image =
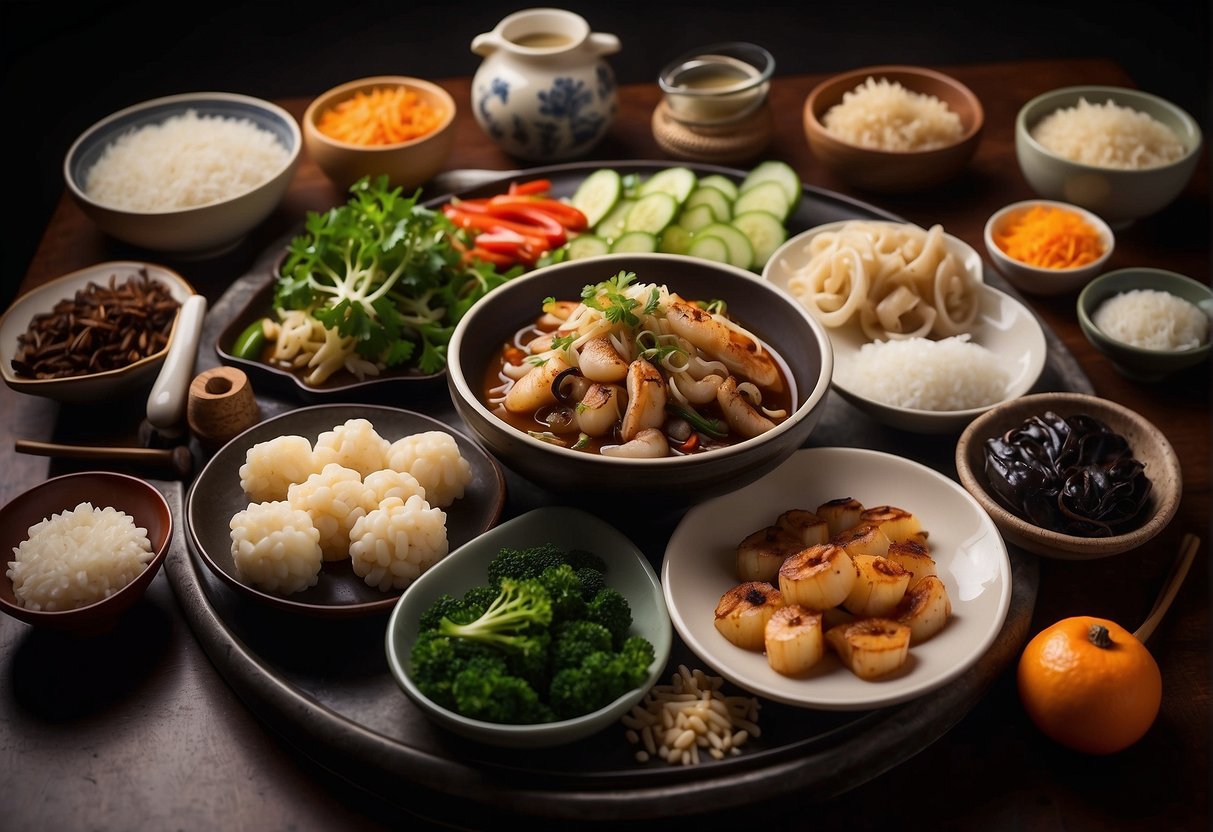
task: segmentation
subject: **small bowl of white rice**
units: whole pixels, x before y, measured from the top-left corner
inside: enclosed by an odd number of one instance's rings
[[[1081,329],[1095,348],[1105,356],[1121,374],[1136,381],[1153,382],[1162,380],[1206,362],[1210,353],[1210,338],[1213,331],[1213,289],[1208,285],[1181,274],[1156,268],[1130,267],[1106,273],[1095,279],[1080,293],[1077,303],[1077,314]]]
[[[283,108],[257,97],[221,92],[198,92],[162,97],[138,103],[107,116],[83,131],[70,147],[63,162],[67,191],[102,232],[125,243],[181,259],[201,259],[229,251],[272,214],[283,198],[298,166],[302,145],[301,130],[295,118]]]
[[[1188,186],[1198,162],[1203,143],[1201,127],[1191,115],[1171,101],[1141,90],[1101,86],[1072,86],[1049,91],[1030,99],[1018,112],[1015,125],[1015,140],[1018,163],[1026,181],[1040,197],[1071,203],[1098,214],[1115,229],[1121,229],[1135,221],[1156,214],[1176,200]]]
[[[91,471],[58,476],[29,489],[0,509],[0,546],[4,554],[0,578],[0,610],[31,625],[85,634],[109,631],[142,596],[164,562],[175,525],[167,500],[158,489],[141,478],[111,472]]]

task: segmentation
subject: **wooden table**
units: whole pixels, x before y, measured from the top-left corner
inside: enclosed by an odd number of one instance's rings
[[[1196,532],[1205,541],[1184,587],[1149,645],[1163,672],[1165,697],[1156,725],[1138,745],[1110,758],[1082,757],[1051,744],[1030,725],[1017,699],[1013,672],[1004,673],[983,701],[942,739],[901,765],[823,806],[757,806],[722,820],[837,825],[1005,829],[1205,829],[1209,820],[1209,636],[1210,430],[1208,365],[1162,385],[1143,385],[1122,378],[1084,339],[1076,322],[1073,297],[1029,300],[1032,307],[1072,352],[1100,395],[1136,409],[1165,431],[1184,464],[1184,496],[1177,517],[1152,544],[1128,555],[1095,562],[1040,561],[1040,588],[1031,632],[1072,613],[1105,616],[1133,629],[1146,617],[1185,532]],[[141,609],[111,638],[96,644],[47,634],[5,617],[0,622],[0,767],[5,773],[0,809],[6,828],[361,829],[405,823],[399,813],[293,752],[253,717],[201,652],[161,574]],[[785,159],[811,184],[855,196],[922,225],[937,223],[981,250],[984,220],[1000,205],[1032,196],[1015,163],[1012,122],[1020,105],[1041,91],[1073,83],[1133,86],[1123,70],[1106,60],[1087,59],[944,67],[972,88],[986,106],[986,134],[965,176],[927,193],[895,198],[854,192],[819,167],[807,149],[801,126],[801,104],[819,76],[778,77],[771,89],[777,132],[764,157]],[[1209,169],[1207,152],[1191,186],[1172,207],[1121,232],[1109,269],[1141,264],[1167,268],[1209,282]],[[212,300],[308,210],[324,210],[344,198],[305,157],[283,206],[236,251],[212,261],[172,264]],[[150,258],[106,239],[65,196],[58,205],[20,289],[24,291],[70,271],[104,260]],[[94,408],[67,408],[0,388],[0,418],[15,438],[77,440],[98,431]],[[619,117],[594,159],[667,159],[652,137],[649,121],[659,94],[655,84],[622,87]],[[496,150],[463,106],[449,168],[511,169],[523,166]],[[0,449],[0,501],[5,502],[59,469],[42,458],[16,454],[8,441]],[[462,105],[470,99],[468,78],[440,81]],[[298,117],[308,102],[301,99],[282,102]],[[441,815],[441,808],[417,806],[419,816]]]

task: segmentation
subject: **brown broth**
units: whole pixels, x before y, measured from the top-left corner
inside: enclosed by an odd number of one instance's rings
[[[507,410],[501,402],[512,381],[504,372],[507,350],[524,347],[534,339],[549,332],[532,323],[517,331],[513,339],[496,350],[484,373],[481,386],[482,400],[494,415],[521,432],[554,432],[570,446],[577,440],[579,433],[574,420],[571,428],[564,432],[555,432],[545,418],[561,405],[546,406],[537,412],[515,413]],[[763,389],[763,406],[773,409],[782,409],[790,416],[797,404],[795,386],[782,358],[766,344],[766,349],[775,360],[782,384],[780,393]],[[623,443],[618,420],[614,429],[600,437],[591,437],[586,444],[576,450],[599,454],[602,447]],[[718,441],[699,433],[700,445],[689,453],[701,453],[730,446],[740,440],[726,438]],[[723,421],[723,414],[715,401],[696,409],[705,416]],[[672,456],[685,455],[673,447],[674,441],[670,440]]]

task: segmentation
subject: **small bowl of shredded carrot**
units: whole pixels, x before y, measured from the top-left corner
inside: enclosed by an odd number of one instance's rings
[[[1033,295],[1054,296],[1077,292],[1105,268],[1114,250],[1115,240],[1111,227],[1097,215],[1081,207],[1064,202],[1045,200],[1027,200],[1005,206],[990,217],[984,228],[984,241],[989,257],[999,272],[1017,289]]]
[[[317,96],[307,108],[302,121],[304,144],[308,154],[334,183],[345,189],[364,176],[377,177],[386,173],[392,186],[410,191],[426,182],[443,169],[453,145],[456,105],[451,95],[439,85],[422,79],[403,76],[375,76],[345,83]]]

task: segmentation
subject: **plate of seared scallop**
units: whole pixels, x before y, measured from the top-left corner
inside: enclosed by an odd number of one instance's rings
[[[800,449],[769,474],[737,491],[699,504],[686,513],[670,537],[660,577],[674,628],[690,650],[727,680],[754,694],[795,706],[825,710],[870,710],[914,699],[951,682],[976,663],[994,643],[1008,613],[1012,593],[1011,569],[1006,546],[991,519],[959,484],[931,468],[899,456],[860,448],[825,447]]]

